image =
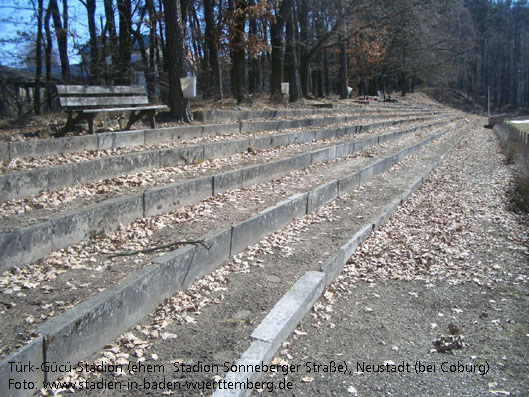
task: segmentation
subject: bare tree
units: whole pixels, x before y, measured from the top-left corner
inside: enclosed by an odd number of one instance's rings
[[[220,69],[219,55],[218,50],[218,38],[216,32],[216,27],[212,0],[203,0],[205,25],[205,38],[208,49],[208,78],[209,80],[207,85],[208,89],[206,90],[205,95],[207,97],[211,95],[216,99],[223,101],[223,93]]]
[[[281,83],[283,80],[284,32],[284,27],[290,13],[292,12],[293,0],[283,0],[276,11],[275,18],[275,22],[271,25],[270,34],[271,45],[272,49],[271,58],[271,100],[281,100]]]
[[[117,79],[120,84],[130,84],[131,80],[131,64],[132,42],[132,19],[131,0],[117,0],[117,5],[119,20],[119,39],[118,58],[117,75],[119,76]]]
[[[115,12],[113,0],[104,0],[105,20],[105,30],[109,36],[108,52],[111,58],[111,67],[109,73],[109,79],[113,80],[116,75],[116,66],[119,65],[118,48],[118,39],[116,31]]]
[[[348,90],[347,55],[347,47],[345,22],[345,12],[344,1],[340,0],[340,14],[339,18],[341,26],[340,45],[340,98],[345,100],[348,96]]]
[[[246,17],[245,9],[247,6],[246,2],[242,0],[228,0],[228,8],[229,12],[228,17],[230,21],[228,24],[229,26],[230,46],[232,55],[232,86],[233,92],[238,104],[242,103],[245,99],[247,93],[246,86],[246,58],[244,37],[245,33]]]
[[[41,113],[41,99],[40,90],[42,70],[42,31],[43,19],[42,21],[43,13],[43,0],[38,0],[37,19],[36,51],[36,68],[35,83],[34,106],[34,111],[37,115]]]
[[[188,100],[184,98],[181,87],[180,79],[184,74],[184,61],[186,57],[184,42],[180,4],[180,0],[164,0],[165,18],[166,46],[165,55],[167,59],[169,82],[169,93],[168,104],[170,108],[171,115],[179,120],[186,122],[191,122],[193,118]]]
[[[57,0],[49,0],[49,6],[56,36],[61,64],[61,70],[62,82],[67,83],[70,79],[69,61],[68,52],[68,35],[67,28],[68,24],[67,5],[67,0],[63,0],[63,17],[62,21],[57,4]]]
[[[101,63],[96,25],[95,21],[96,1],[94,0],[79,0],[85,7],[87,11],[87,15],[90,40],[89,38],[90,56],[90,80],[91,84],[96,84],[96,85],[100,83],[100,68]],[[55,0],[49,0],[52,1],[57,1]]]
[[[290,11],[286,23],[286,35],[285,58],[285,63],[287,71],[286,79],[289,83],[289,102],[298,102],[301,98],[301,94],[299,80],[299,72],[297,54],[296,27],[294,21],[294,13]]]

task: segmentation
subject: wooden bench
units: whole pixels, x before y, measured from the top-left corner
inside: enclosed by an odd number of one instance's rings
[[[155,114],[157,110],[167,109],[166,105],[149,105],[145,87],[141,86],[92,86],[70,85],[56,85],[61,107],[68,113],[68,118],[65,126],[61,133],[63,135],[74,128],[77,123],[83,120],[87,120],[90,133],[94,133],[93,122],[96,115],[103,112],[115,112],[130,111],[130,116],[127,124],[125,130],[129,129],[137,121],[144,116],[148,117],[151,128],[155,129]]]

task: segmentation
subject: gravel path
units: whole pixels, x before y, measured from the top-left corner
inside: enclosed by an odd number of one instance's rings
[[[326,291],[311,313],[285,343],[275,362],[300,365],[300,371],[286,376],[293,389],[259,394],[279,396],[304,395],[413,396],[420,395],[491,396],[498,395],[527,396],[529,392],[529,298],[528,235],[527,220],[511,211],[508,194],[512,181],[512,169],[506,165],[493,132],[476,128],[445,160],[418,191],[378,230],[361,245],[340,277]],[[334,362],[348,365],[344,373],[323,372]],[[284,377],[267,375],[262,380],[274,381],[276,388]],[[434,345],[436,341],[445,342],[446,352]],[[322,365],[319,372],[314,372],[314,363]]]

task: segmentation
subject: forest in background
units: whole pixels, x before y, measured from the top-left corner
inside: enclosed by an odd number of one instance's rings
[[[289,82],[289,102],[296,102],[303,98],[337,95],[345,99],[351,86],[359,96],[399,90],[402,96],[419,86],[446,87],[459,90],[470,100],[484,105],[490,89],[491,109],[500,110],[529,107],[529,7],[526,1],[458,0],[433,1],[429,0],[91,0],[30,0],[23,6],[34,14],[34,24],[29,31],[20,31],[17,47],[23,49],[24,63],[32,73],[26,88],[31,87],[32,111],[37,114],[54,108],[54,85],[58,83],[104,85],[145,84],[152,101],[168,103],[173,117],[185,121],[191,121],[189,101],[181,94],[180,77],[196,75],[199,95],[206,99],[219,100],[234,96],[241,105],[257,94],[268,94],[271,101],[282,102],[281,82]],[[1,114],[6,113],[19,96],[20,86],[13,86],[9,78],[1,77]],[[81,21],[75,21],[71,17],[72,2],[85,11]],[[84,35],[71,28],[77,22],[88,26]],[[72,53],[82,61],[72,65]],[[1,38],[0,44],[11,39]]]

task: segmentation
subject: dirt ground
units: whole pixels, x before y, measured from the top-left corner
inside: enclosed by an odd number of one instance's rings
[[[393,168],[389,173],[327,205],[317,212],[296,220],[283,229],[251,247],[228,264],[196,284],[187,295],[187,301],[183,300],[184,294],[178,294],[159,307],[156,313],[110,344],[108,348],[94,355],[88,361],[137,362],[139,349],[144,364],[161,364],[165,369],[162,373],[127,374],[121,377],[115,377],[111,374],[102,374],[101,378],[107,380],[149,382],[207,382],[214,376],[223,376],[222,370],[215,374],[210,371],[173,372],[173,363],[178,362],[186,364],[206,363],[211,365],[234,362],[250,343],[249,335],[286,291],[308,270],[320,270],[320,266],[343,244],[396,195],[401,193],[417,175],[417,166],[429,154],[443,152],[455,141],[453,136],[445,140],[441,139],[423,152],[404,160],[401,166]],[[174,392],[166,390],[166,395],[202,395],[196,390],[187,389]],[[135,391],[139,395],[157,395],[156,391],[141,388]],[[118,390],[115,395],[129,395],[129,390]],[[90,395],[89,391],[81,391],[80,395]],[[283,190],[283,182],[275,188]],[[190,308],[186,311],[181,310],[184,305]]]
[[[174,382],[206,382],[224,374],[207,371],[192,371],[188,373],[173,373],[173,363],[191,365],[199,363],[213,364],[234,362],[249,345],[249,335],[280,298],[306,270],[317,270],[343,244],[379,211],[419,176],[423,174],[435,157],[452,146],[461,131],[455,131],[407,159],[387,173],[315,213],[295,221],[283,230],[265,239],[210,277],[206,277],[190,290],[176,296],[165,302],[154,314],[90,358],[89,362],[99,362],[106,360],[116,363],[144,360],[145,365],[159,364],[164,367],[164,372],[137,374],[125,373],[119,376],[112,374],[102,374],[100,379],[121,381]],[[165,395],[210,395],[190,390],[173,392],[166,390]],[[160,395],[156,390],[141,387],[134,392],[139,395]],[[116,395],[130,395],[130,390],[116,391]],[[85,389],[80,395],[91,395]]]

